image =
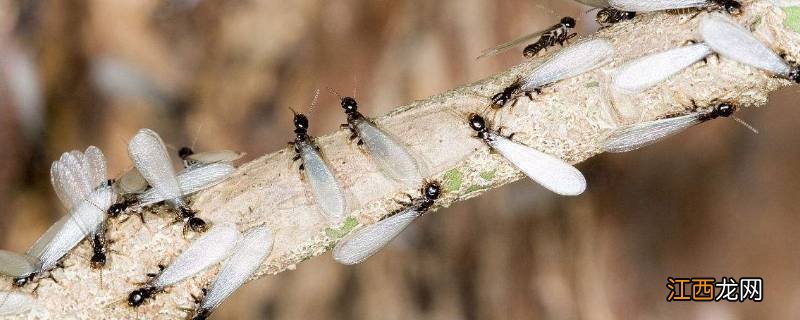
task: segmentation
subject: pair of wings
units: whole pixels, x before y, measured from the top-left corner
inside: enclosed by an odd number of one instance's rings
[[[710,0],[609,0],[607,1],[610,6],[620,10],[639,12],[646,12],[667,10],[702,7],[709,5]]]
[[[483,50],[479,56],[475,59],[480,59],[497,55],[510,49],[527,43],[528,44],[536,42],[542,35],[556,27],[560,25],[555,25],[545,29],[529,34],[523,36],[513,40],[503,43],[491,48]]]
[[[49,270],[73,248],[88,235],[97,231],[105,220],[105,212],[114,202],[116,195],[106,184],[107,178],[105,157],[98,148],[91,146],[85,152],[73,151],[67,152],[51,165],[51,182],[56,193],[69,213],[63,217],[46,231],[27,252],[25,262],[30,263],[30,272]]]
[[[233,224],[221,224],[213,226],[201,237],[194,241],[177,257],[163,270],[159,274],[150,284],[157,288],[164,288],[170,286],[194,275],[212,266],[229,256],[240,237],[240,233]]]
[[[704,17],[700,27],[702,36],[706,44],[716,52],[725,57],[769,72],[780,76],[787,77],[792,69],[782,58],[760,41],[754,37],[752,33],[723,14],[715,13]]]
[[[413,222],[421,213],[417,208],[413,207],[399,212],[389,217],[375,223],[354,231],[346,236],[336,244],[332,252],[334,259],[338,262],[347,265],[357,264],[365,260],[379,251],[395,238]]]
[[[344,194],[335,176],[314,146],[309,143],[303,142],[298,145],[300,154],[302,158],[304,169],[303,171],[310,186],[315,201],[330,222],[334,224],[339,224],[344,219],[346,207],[346,203]]]
[[[165,145],[160,136],[155,132],[149,129],[141,129],[137,133],[130,141],[128,147],[128,153],[136,168],[152,188],[152,190],[160,195],[165,199],[178,203],[182,203],[181,197],[183,196],[179,184],[177,180],[175,171]]]
[[[265,226],[259,226],[251,229],[242,235],[229,257],[225,261],[215,279],[208,289],[200,305],[202,309],[212,310],[219,306],[225,299],[251,278],[272,251],[274,240],[273,234]]]
[[[554,192],[563,195],[576,195],[582,193],[586,187],[585,177],[575,168],[562,160],[498,135],[493,135],[491,146],[532,179]],[[396,237],[414,221],[422,213],[415,207],[410,207],[378,222],[355,231],[345,237],[337,244],[333,250],[334,259],[343,264],[350,265],[360,263],[376,253]]]
[[[702,122],[702,117],[704,113],[695,111],[685,115],[636,124],[619,128],[610,135],[605,141],[602,148],[606,152],[617,153],[635,150],[654,143],[668,137],[676,134]]]
[[[563,49],[558,53],[519,81],[521,90],[525,92],[533,91],[556,82],[583,74],[603,65],[611,60],[615,52],[613,45],[605,39],[593,39],[576,44]]]
[[[197,152],[184,157],[183,159],[186,167],[190,167],[196,165],[208,164],[215,163],[231,163],[237,160],[242,158],[245,154],[244,152],[239,152],[231,150],[218,150],[220,151]]]
[[[711,49],[707,44],[700,43],[645,56],[631,61],[616,69],[612,77],[613,86],[623,92],[630,94],[642,92],[660,83],[706,57],[712,53]]]
[[[64,216],[51,226],[31,247],[24,256],[12,252],[0,250],[0,273],[14,277],[26,276],[34,273],[52,269],[65,255],[89,234],[101,226],[105,219],[105,210],[113,204],[116,196],[110,187],[104,185],[94,190],[79,202],[64,202],[70,206],[70,214]],[[66,190],[62,189],[63,195],[67,194]],[[83,191],[75,190],[75,193]]]
[[[428,174],[427,168],[407,149],[405,145],[390,134],[378,127],[372,122],[366,119],[358,119],[353,122],[356,132],[367,152],[376,163],[382,172],[394,180],[410,187],[421,185],[423,180]]]
[[[233,173],[235,169],[231,164],[220,162],[219,163],[201,164],[192,165],[179,172],[176,176],[181,195],[189,195],[210,187],[220,182]],[[155,189],[150,189],[137,196],[137,202],[138,206],[145,206],[164,201],[169,199]]]
[[[69,212],[80,203],[87,199],[90,193],[107,181],[106,159],[98,147],[90,146],[82,153],[76,150],[63,153],[61,157],[51,165],[51,182],[58,197]]]

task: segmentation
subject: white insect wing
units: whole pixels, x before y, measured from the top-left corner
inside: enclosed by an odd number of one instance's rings
[[[746,29],[722,14],[712,14],[704,17],[701,23],[701,31],[703,39],[714,51],[727,58],[782,76],[788,76],[791,71],[791,67],[778,55],[753,36],[751,32]]]
[[[82,163],[74,153],[64,153],[60,158],[51,165],[51,182],[57,195],[67,210],[70,211],[86,199],[86,198],[93,190],[87,174]]]
[[[29,249],[26,254],[29,258],[34,259],[34,257],[40,257],[45,249],[49,246],[53,239],[59,232],[63,227],[67,221],[71,219],[71,215],[65,215],[52,225],[48,229]]]
[[[108,179],[107,174],[106,160],[101,150],[94,146],[89,146],[84,153],[86,164],[88,164],[87,172],[89,173],[90,181],[93,188],[95,188],[107,182]]]
[[[0,274],[2,274],[11,277],[21,277],[29,275],[36,271],[37,263],[27,256],[4,250],[0,250]]]
[[[201,152],[192,154],[186,157],[186,161],[187,160],[193,163],[209,164],[212,163],[225,162],[230,163],[239,159],[243,157],[246,153],[229,150],[219,150],[221,151],[207,152]]]
[[[531,43],[539,39],[543,34],[549,30],[549,28],[536,32],[532,33],[510,41],[482,51],[481,55],[476,58],[479,59],[496,55],[523,44]]]
[[[156,192],[162,195],[164,199],[180,203],[181,191],[175,175],[175,171],[167,152],[165,145],[159,135],[150,129],[141,129],[133,138],[130,142],[128,147],[129,155],[138,171],[148,182]]]
[[[532,148],[510,140],[504,137],[498,135],[494,135],[494,140],[490,143],[493,148],[518,168],[530,178],[551,191],[561,195],[580,195],[586,188],[586,181],[582,173],[574,167],[560,159]]]
[[[606,0],[576,0],[577,2],[590,6],[598,8],[601,8],[610,6],[609,2]]]
[[[352,232],[337,243],[332,252],[334,259],[339,262],[346,265],[351,265],[360,263],[376,253],[396,237],[413,222],[416,218],[420,216],[420,212],[415,208],[409,208],[392,216]]]
[[[163,288],[172,285],[198,273],[226,258],[230,254],[240,235],[238,230],[232,225],[220,225],[214,226],[201,237],[196,240],[185,250],[167,267],[153,280],[152,285],[159,288]]]
[[[4,291],[0,291],[0,316],[9,316],[22,314],[30,310],[35,302],[35,298],[29,294],[20,292]]]
[[[215,280],[210,287],[201,305],[202,308],[212,310],[219,306],[223,301],[247,281],[257,271],[260,266],[269,255],[273,246],[273,234],[265,227],[256,227],[245,233],[234,247],[233,252],[228,258],[223,265]]]
[[[420,185],[426,173],[422,172],[421,167],[405,146],[393,136],[366,120],[360,120],[355,123],[355,127],[365,147],[370,155],[380,168],[386,175],[399,182],[412,186]]]
[[[68,219],[63,223],[62,227],[55,232],[49,242],[48,242],[41,247],[41,253],[37,256],[32,256],[38,258],[41,262],[41,271],[51,270],[61,259],[90,233],[97,229],[105,220],[106,212],[103,208],[107,209],[115,202],[116,195],[110,187],[102,187],[91,193],[87,199],[79,204],[71,211]]]
[[[692,113],[687,115],[664,119],[622,127],[613,132],[605,141],[603,147],[604,151],[614,153],[625,152],[635,150],[654,143],[662,139],[680,132],[688,128],[701,122],[699,119],[701,113]]]
[[[189,195],[210,187],[220,182],[233,173],[235,169],[232,165],[224,163],[211,163],[213,164],[191,166],[179,172],[176,178],[179,184],[182,196]],[[167,200],[162,194],[152,188],[138,196],[138,206],[145,206],[162,201]]]
[[[594,39],[577,44],[563,49],[557,54],[549,60],[537,68],[528,76],[524,77],[521,81],[523,91],[532,91],[558,81],[576,76],[592,70],[610,61],[615,51],[613,45],[604,39]]]
[[[645,12],[665,10],[702,7],[708,4],[710,0],[607,0],[612,7],[622,10],[628,11]]]
[[[335,177],[332,172],[327,166],[318,151],[310,144],[304,143],[300,145],[300,151],[304,167],[304,173],[311,187],[312,193],[316,202],[325,214],[329,221],[338,224],[343,220],[345,212],[345,200],[344,195]]]
[[[674,49],[646,56],[627,63],[619,68],[613,76],[613,85],[622,91],[628,93],[638,93],[648,89],[658,84],[704,58],[712,53],[711,48],[704,44],[697,44]]]

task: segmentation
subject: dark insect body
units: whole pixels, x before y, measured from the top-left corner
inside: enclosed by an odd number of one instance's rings
[[[575,19],[568,17],[563,17],[560,23],[553,26],[546,30],[536,42],[527,46],[523,50],[523,55],[528,58],[536,56],[539,52],[557,44],[563,46],[566,41],[576,36],[578,33],[570,33],[570,30],[575,27],[576,23]]]
[[[601,8],[597,13],[596,18],[596,22],[602,26],[605,27],[624,21],[631,20],[636,17],[636,12],[619,10],[612,7]]]

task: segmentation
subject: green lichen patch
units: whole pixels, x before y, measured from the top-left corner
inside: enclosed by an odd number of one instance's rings
[[[491,181],[495,178],[496,174],[496,170],[493,170],[489,171],[484,171],[479,174],[479,175],[482,179],[487,181]]]
[[[451,169],[444,174],[443,181],[444,188],[446,192],[454,192],[460,189],[463,182],[463,173],[456,169]]]
[[[788,7],[783,9],[786,14],[786,19],[784,22],[785,25],[790,28],[796,32],[800,33],[800,7]]]
[[[595,81],[592,81],[585,84],[586,89],[587,88],[590,88],[599,87],[599,82]]]
[[[485,190],[489,188],[487,186],[475,185],[470,185],[465,192],[465,194],[469,194],[475,192]]]
[[[343,237],[349,233],[358,225],[358,221],[353,217],[347,217],[343,223],[338,229],[330,228],[325,228],[325,234],[330,238],[335,240],[339,239]]]

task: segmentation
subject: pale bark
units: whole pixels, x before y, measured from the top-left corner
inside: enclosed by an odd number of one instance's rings
[[[700,40],[696,29],[702,15],[692,20],[689,15],[643,14],[632,23],[625,23],[602,30],[586,38],[606,38],[616,46],[617,53],[611,63],[595,71],[555,84],[531,101],[523,97],[516,106],[485,113],[521,142],[577,164],[601,152],[599,148],[605,137],[620,124],[646,121],[688,110],[692,100],[702,105],[718,101],[732,101],[743,107],[765,105],[769,93],[791,83],[733,61],[712,57],[705,63],[699,63],[652,89],[632,97],[608,94],[608,72],[630,59],[682,45],[688,40]],[[307,185],[291,159],[294,152],[288,148],[269,154],[243,165],[230,179],[193,197],[192,204],[203,218],[214,223],[234,222],[243,230],[258,225],[266,224],[276,234],[273,252],[259,273],[259,277],[294,269],[298,263],[326,252],[344,232],[359,224],[370,224],[399,207],[393,200],[403,193],[418,194],[417,187],[403,187],[383,176],[365,153],[347,139],[349,132],[342,130],[320,137],[316,141],[347,194],[351,219],[342,227],[329,227],[310,197]],[[146,280],[145,273],[158,271],[157,264],[166,264],[188,244],[182,233],[182,225],[169,225],[174,216],[161,210],[158,215],[145,214],[147,225],[143,227],[137,218],[111,222],[109,236],[116,241],[107,267],[101,273],[89,268],[90,246],[85,242],[65,260],[66,267],[52,272],[58,283],[46,279],[39,281],[37,306],[23,317],[56,319],[87,318],[183,318],[187,313],[180,308],[193,308],[192,294],[198,295],[216,271],[212,269],[172,288],[135,310],[124,303],[128,293],[136,288],[136,283]],[[557,50],[552,50],[546,55],[521,64],[506,72],[399,108],[375,120],[378,124],[404,141],[426,164],[430,172],[429,178],[443,181],[446,192],[438,203],[439,208],[480,195],[486,191],[522,179],[521,175],[500,156],[491,153],[482,142],[474,138],[462,115],[472,112],[485,112],[489,97],[540,63]],[[785,15],[767,0],[746,5],[743,16],[736,18],[777,51],[796,58],[800,52],[800,36],[781,25]],[[11,282],[2,278],[0,288],[8,290]],[[587,192],[592,192],[591,177],[587,177],[589,185]]]

